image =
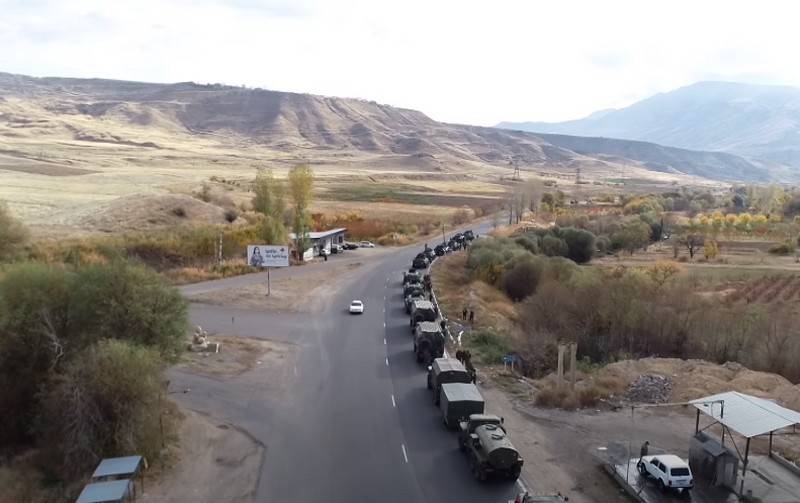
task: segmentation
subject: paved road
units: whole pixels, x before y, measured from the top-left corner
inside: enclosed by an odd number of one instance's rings
[[[412,341],[400,291],[401,277],[419,246],[389,251],[357,250],[364,265],[354,272],[332,298],[327,310],[318,314],[278,314],[193,304],[189,318],[208,330],[292,342],[299,347],[293,359],[280,376],[257,370],[229,384],[174,371],[170,374],[175,387],[191,387],[192,393],[176,396],[188,406],[243,427],[267,447],[255,500],[259,502],[460,502],[503,502],[513,499],[517,486],[504,482],[480,484],[472,479],[464,457],[458,450],[454,434],[444,429],[425,384],[426,372],[412,357]],[[247,283],[248,276],[184,287],[185,293],[196,293]],[[364,316],[350,316],[345,309],[353,298],[363,299],[367,308]],[[271,386],[274,379],[286,385]],[[255,274],[248,281],[261,281]]]

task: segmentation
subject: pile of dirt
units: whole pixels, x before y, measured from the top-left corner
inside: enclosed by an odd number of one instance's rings
[[[608,376],[618,378],[628,383],[633,383],[638,377],[646,374],[664,376],[671,380],[672,386],[667,401],[676,402],[687,401],[726,391],[735,391],[778,401],[781,405],[794,410],[800,410],[800,385],[795,385],[783,377],[776,374],[751,370],[736,362],[730,362],[719,364],[702,360],[685,360],[674,358],[646,358],[638,360],[626,360],[609,364],[598,372],[598,376]]]
[[[625,396],[628,401],[636,403],[654,403],[656,404],[668,402],[672,388],[672,379],[666,376],[655,374],[642,374],[631,383]]]

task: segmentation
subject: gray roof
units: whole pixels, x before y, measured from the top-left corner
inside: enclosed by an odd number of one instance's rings
[[[446,383],[442,385],[442,391],[447,398],[447,402],[466,401],[472,401],[481,402],[485,401],[474,384],[458,383]]]
[[[433,309],[433,305],[431,301],[425,300],[415,300],[414,303],[414,307],[417,309]]]
[[[103,459],[97,467],[91,478],[98,478],[112,476],[133,475],[137,472],[142,461],[142,456],[132,456],[112,458]]]
[[[346,232],[346,228],[338,228],[325,231],[316,231],[307,233],[308,237],[313,240],[319,239]],[[296,239],[296,233],[290,233],[290,239]]]
[[[131,484],[131,480],[116,480],[114,481],[93,483],[86,485],[75,503],[110,503],[121,502],[128,495]]]
[[[746,438],[750,438],[800,423],[800,413],[780,406],[772,401],[732,391],[714,395],[691,401],[695,407],[718,422],[737,432]]]

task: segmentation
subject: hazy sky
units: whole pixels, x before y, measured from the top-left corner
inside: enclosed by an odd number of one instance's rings
[[[635,0],[541,0],[393,0],[135,0],[0,0],[0,71],[41,76],[101,77],[162,82],[184,81],[213,82],[366,99],[421,110],[436,120],[487,125],[503,120],[563,120],[580,117],[598,109],[623,106],[650,95],[701,80],[727,80],[800,86],[798,1]]]

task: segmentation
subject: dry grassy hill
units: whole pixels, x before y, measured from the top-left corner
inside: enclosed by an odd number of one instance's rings
[[[301,161],[312,164],[320,178],[341,179],[346,175],[372,180],[451,180],[455,185],[471,180],[497,181],[510,174],[512,159],[523,171],[572,177],[579,167],[587,180],[600,180],[623,177],[667,182],[702,183],[707,180],[693,175],[692,154],[661,159],[654,147],[642,143],[627,156],[557,145],[530,133],[438,123],[419,112],[366,101],[195,83],[155,84],[94,79],[38,78],[0,73],[0,199],[9,200],[13,209],[36,226],[56,221],[61,225],[79,224],[74,215],[85,215],[132,194],[188,193],[213,175],[230,179],[250,179],[258,166],[272,166],[279,171]],[[702,163],[714,154],[695,157]]]

